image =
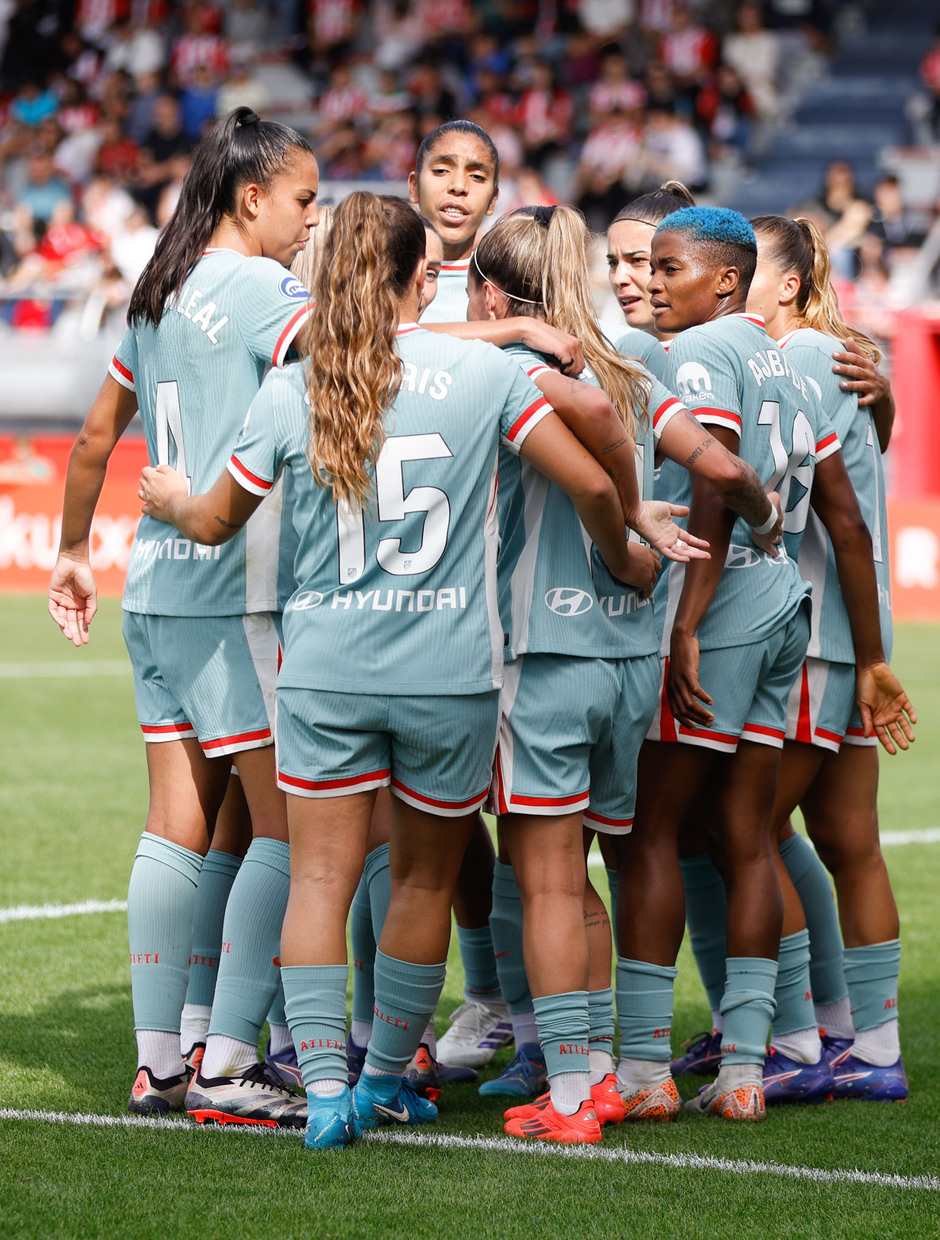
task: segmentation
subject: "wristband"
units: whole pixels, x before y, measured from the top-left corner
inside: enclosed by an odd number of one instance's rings
[[[761,525],[752,527],[752,533],[759,536],[769,533],[780,518],[780,510],[776,503],[772,503],[771,514]]]

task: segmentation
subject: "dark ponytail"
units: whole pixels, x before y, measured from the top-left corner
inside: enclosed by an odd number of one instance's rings
[[[132,294],[127,318],[130,325],[146,322],[159,326],[168,298],[178,293],[224,215],[235,213],[239,189],[252,181],[266,188],[277,174],[291,165],[292,151],[312,152],[308,141],[288,126],[261,120],[248,106],[234,109],[214,127],[196,150],[191,167],[184,178],[177,207],[157,241],[154,254],[143,271]]]
[[[668,215],[680,209],[696,205],[693,195],[684,184],[678,181],[667,181],[659,189],[651,191],[633,199],[617,213],[611,222],[611,226],[622,221],[634,221],[648,224],[655,227]]]

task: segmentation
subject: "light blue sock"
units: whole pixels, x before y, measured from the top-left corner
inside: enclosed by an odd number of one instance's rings
[[[773,996],[777,972],[777,962],[766,958],[729,958],[727,962],[726,984],[720,1007],[723,1018],[722,1051],[722,1066],[736,1064],[764,1064],[767,1040],[775,1008]]]
[[[287,1024],[283,986],[279,980],[274,998],[267,1013],[267,1021],[269,1025],[285,1026]]]
[[[680,859],[686,902],[686,918],[692,949],[707,996],[710,1009],[718,1012],[725,984],[725,976],[727,901],[725,885],[710,855],[706,854]]]
[[[502,997],[500,993],[492,934],[489,925],[477,928],[465,928],[458,925],[457,934],[465,979],[464,993],[467,998],[500,1001]]]
[[[376,943],[373,927],[368,883],[364,874],[357,888],[350,911],[350,931],[353,971],[352,1019],[368,1023],[372,1021],[374,998],[374,966]]]
[[[845,974],[848,985],[852,1011],[852,1018],[857,1034],[876,1028],[898,1018],[897,998],[900,963],[900,939],[844,950]]]
[[[843,945],[834,893],[828,872],[810,843],[797,833],[779,845],[779,854],[796,889],[803,907],[809,933],[811,987],[815,1004],[826,1007],[844,998],[848,993],[843,964]]]
[[[534,1007],[526,973],[523,949],[523,916],[521,898],[512,867],[496,859],[494,873],[492,907],[490,923],[499,988],[511,1014],[531,1012]]]
[[[817,1028],[810,979],[810,941],[809,931],[805,929],[781,939],[774,996],[776,1010],[773,1019],[774,1033],[783,1035],[802,1030]]]
[[[373,850],[367,855],[364,867],[363,878],[368,888],[374,938],[376,945],[380,940],[391,898],[391,887],[389,861],[389,844],[384,844]]]
[[[671,1029],[674,987],[677,970],[674,966],[664,966],[618,957],[616,967],[616,993],[617,1011],[620,1034],[620,1054],[622,1058],[668,1063],[671,1058]]]
[[[589,1023],[588,996],[586,991],[575,991],[533,998],[540,1042],[549,1078],[564,1073],[589,1073]],[[589,1092],[587,1087],[581,1098],[587,1097]]]
[[[619,950],[617,930],[617,905],[619,885],[619,875],[618,870],[605,867],[610,899],[610,919],[615,953],[619,955]]]
[[[240,857],[211,848],[205,857],[199,876],[193,918],[193,936],[188,987],[185,1001],[187,1005],[212,1006],[219,964],[224,916],[229,893],[242,862]]]
[[[209,1030],[210,1036],[218,1034],[255,1046],[279,985],[278,961],[281,933],[290,886],[290,857],[288,843],[260,837],[252,841],[230,893],[223,930],[223,950]]]
[[[334,1080],[346,1085],[348,1072],[346,1053],[346,992],[348,969],[345,965],[324,966],[282,966],[281,975],[285,996],[285,1010],[305,1088],[309,1090],[316,1080]]]
[[[203,859],[199,854],[145,831],[140,839],[129,883],[127,912],[135,1029],[179,1033],[180,1019],[188,985],[194,910],[198,881]]]
[[[445,977],[446,963],[423,965],[388,957],[379,949],[376,953],[375,976],[375,1002],[372,1034],[365,1064],[400,1076],[417,1050],[427,1023],[436,1008]]]
[[[589,1050],[592,1056],[591,1083],[595,1084],[613,1070],[613,1048],[615,1025],[612,988],[608,987],[604,989],[587,992],[589,1021]]]

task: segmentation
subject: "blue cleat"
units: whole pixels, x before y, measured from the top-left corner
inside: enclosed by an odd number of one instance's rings
[[[360,1134],[353,1112],[351,1092],[347,1086],[342,1094],[334,1097],[322,1098],[308,1093],[307,1113],[308,1117],[304,1138],[305,1147],[316,1150],[345,1148],[358,1138]]]
[[[840,1037],[829,1035],[821,1031],[820,1036],[824,1056],[831,1062],[846,1051],[852,1047],[854,1039],[850,1038]]]
[[[495,1079],[484,1082],[478,1089],[479,1096],[489,1096],[519,1098],[533,1098],[543,1093],[547,1086],[547,1074],[545,1060],[539,1043],[528,1043],[520,1046],[512,1060]]]
[[[835,1086],[829,1061],[824,1053],[816,1063],[807,1063],[792,1059],[772,1047],[766,1057],[763,1071],[762,1088],[766,1106],[787,1103],[821,1103],[833,1099]]]
[[[699,1034],[682,1044],[681,1048],[685,1053],[671,1062],[670,1068],[673,1076],[688,1074],[701,1075],[717,1074],[721,1065],[721,1034],[716,1032]]]
[[[352,1095],[353,1116],[360,1130],[374,1128],[378,1126],[396,1124],[414,1126],[435,1121],[438,1116],[438,1109],[432,1102],[419,1096],[409,1082],[403,1078],[386,1076],[377,1077],[362,1073]]]
[[[870,1064],[853,1056],[850,1047],[832,1061],[831,1068],[834,1081],[834,1095],[836,1099],[851,1098],[889,1102],[906,1100],[909,1096],[908,1082],[901,1058],[892,1065],[882,1067]]]

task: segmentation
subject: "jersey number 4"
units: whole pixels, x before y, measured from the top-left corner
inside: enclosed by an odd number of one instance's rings
[[[398,521],[413,513],[424,513],[421,543],[415,551],[403,551],[400,537],[381,538],[376,549],[376,560],[387,573],[400,576],[426,573],[439,562],[447,546],[450,517],[450,503],[446,493],[438,488],[426,486],[414,487],[405,494],[403,469],[406,462],[451,458],[453,454],[439,433],[387,437],[376,463],[376,515],[379,523]],[[364,514],[361,509],[341,501],[336,505],[340,584],[356,582],[365,570],[366,551]]]
[[[157,458],[158,464],[171,466],[186,479],[187,493],[191,495],[191,478],[187,470],[178,383],[174,381],[162,381],[157,383],[155,412],[156,416]],[[175,451],[175,459],[171,459],[170,446],[171,440]]]

